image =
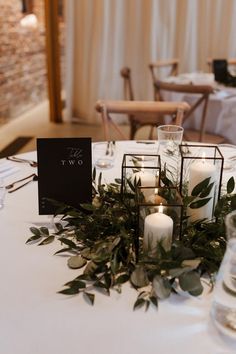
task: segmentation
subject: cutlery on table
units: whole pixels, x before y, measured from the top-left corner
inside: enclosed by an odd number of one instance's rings
[[[155,144],[155,141],[136,141],[136,143],[141,144],[148,144],[146,145],[151,144]]]
[[[37,165],[38,165],[36,161],[32,160],[30,160],[19,158],[15,156],[8,156],[7,159],[8,160],[15,162],[27,163],[32,167],[37,167]]]
[[[115,141],[108,141],[107,144],[105,155],[108,155],[113,156],[114,154],[115,145]]]
[[[30,175],[15,181],[5,186],[6,189],[10,189],[14,187],[14,185],[25,180],[35,176],[37,175],[34,173]]]
[[[11,193],[16,191],[29,183],[33,181],[37,181],[38,180],[38,176],[35,174],[33,174],[29,180],[26,180],[28,181],[24,183],[17,187],[13,189],[8,190],[8,193]],[[16,183],[20,182],[18,181],[16,182],[15,183]],[[27,178],[22,179],[24,180]],[[30,177],[29,175],[28,178]],[[14,183],[12,184],[14,185]]]

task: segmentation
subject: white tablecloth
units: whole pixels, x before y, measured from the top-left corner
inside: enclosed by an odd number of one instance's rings
[[[11,194],[7,194],[4,209],[0,210],[0,240],[1,244],[0,267],[1,288],[0,293],[0,354],[85,354],[144,354],[174,354],[223,354],[236,353],[236,343],[218,332],[212,323],[209,316],[212,294],[207,291],[201,297],[181,296],[173,295],[165,301],[160,301],[158,310],[152,307],[146,312],[139,310],[133,311],[132,308],[137,295],[128,285],[124,287],[121,295],[112,290],[110,297],[97,293],[94,306],[89,305],[81,296],[67,297],[56,292],[62,289],[63,284],[77,276],[78,271],[69,269],[66,264],[66,257],[53,255],[56,250],[60,249],[60,245],[56,243],[46,246],[26,245],[25,241],[30,237],[29,227],[34,226],[38,227],[50,223],[50,218],[46,216],[39,216],[37,202],[37,182],[33,182]],[[123,152],[156,151],[156,144],[151,145],[139,144],[132,142],[116,143],[119,151],[116,161],[116,168],[110,170],[103,173],[104,178],[109,180],[113,177],[120,177],[120,164]],[[15,166],[20,167],[20,171],[6,179],[8,183],[35,170],[25,165],[11,162]],[[35,158],[36,153],[29,153],[24,156]]]
[[[236,88],[223,88],[214,94],[211,94],[209,99],[207,113],[206,118],[206,122],[205,131],[209,133],[220,135],[226,138],[230,143],[236,144]],[[181,93],[177,93],[165,92],[164,95],[165,100],[178,101],[183,101],[188,102],[191,106],[199,97],[199,95]],[[191,115],[188,119],[184,125],[184,129],[194,129],[199,130],[203,106],[202,103]]]

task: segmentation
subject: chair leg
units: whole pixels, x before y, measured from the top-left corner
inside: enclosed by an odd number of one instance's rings
[[[130,140],[134,140],[135,135],[138,128],[136,124],[134,122],[130,122]]]
[[[150,127],[149,138],[148,136],[149,140],[151,140],[153,139],[154,130],[154,126],[152,126]]]
[[[105,141],[108,141],[109,139],[109,133],[108,122],[108,118],[106,112],[105,113],[103,109],[102,113],[101,117],[102,116],[103,123],[104,135]]]
[[[205,96],[205,102],[204,102],[202,118],[200,129],[200,134],[199,141],[202,142],[204,137],[205,129],[206,116],[207,112],[208,102],[208,96],[209,95]]]

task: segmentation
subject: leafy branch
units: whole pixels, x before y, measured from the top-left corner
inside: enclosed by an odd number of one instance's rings
[[[135,203],[124,204],[120,191],[121,182],[118,178],[113,184],[102,184],[101,174],[96,185],[96,170],[93,174],[93,204],[82,204],[78,210],[66,205],[60,205],[58,214],[63,213],[59,223],[55,223],[55,230],[50,230],[45,227],[37,228],[33,227],[29,228],[32,234],[26,243],[36,243],[42,246],[57,240],[62,246],[55,254],[59,255],[68,255],[67,265],[71,268],[80,270],[75,278],[66,283],[64,289],[58,292],[65,295],[81,294],[93,305],[95,300],[95,294],[94,290],[98,289],[102,292],[109,295],[112,289],[121,292],[123,284],[128,282],[138,293],[137,298],[134,304],[134,309],[143,307],[147,310],[150,305],[158,307],[158,300],[168,298],[172,292],[177,293],[184,291],[194,296],[201,294],[203,290],[201,276],[206,273],[210,278],[217,271],[224,254],[226,243],[224,216],[232,210],[236,209],[236,196],[233,192],[235,185],[233,177],[227,182],[227,194],[221,197],[215,209],[215,219],[209,222],[202,220],[189,224],[184,223],[181,240],[175,240],[172,244],[171,249],[166,252],[161,243],[158,244],[155,257],[149,252],[143,252],[142,239],[139,239],[139,252],[137,256],[137,217]],[[211,181],[205,180],[195,187],[188,203],[193,204],[196,197],[206,201],[212,187]],[[162,178],[167,185],[171,184],[163,174]],[[134,193],[128,196],[134,201]],[[197,208],[202,205],[198,202]]]

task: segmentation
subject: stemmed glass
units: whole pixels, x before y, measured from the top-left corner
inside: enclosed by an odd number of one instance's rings
[[[161,158],[161,166],[163,170],[166,164],[168,167],[167,172],[167,176],[176,184],[178,184],[180,165],[180,158],[179,145],[181,144],[183,137],[184,128],[180,126],[176,125],[162,125],[157,127],[158,149],[158,153]]]

